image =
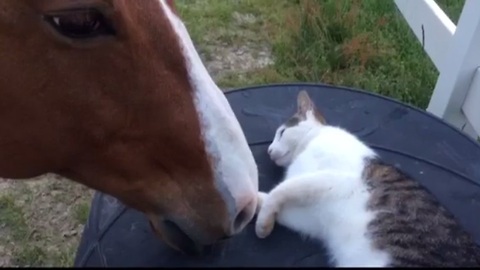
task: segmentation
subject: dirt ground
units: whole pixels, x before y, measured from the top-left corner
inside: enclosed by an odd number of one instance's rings
[[[85,222],[88,216],[89,205],[94,191],[56,175],[48,174],[34,179],[17,181],[0,179],[0,267],[23,266],[54,266],[65,267],[72,266],[75,253]],[[272,63],[268,47],[258,43],[249,41],[234,44],[216,39],[205,40],[197,44],[208,69],[217,81],[227,77],[242,76],[243,73],[264,67]],[[235,25],[255,23],[255,17],[249,14],[233,13]],[[253,31],[249,36],[256,36]],[[242,31],[251,31],[244,28]]]

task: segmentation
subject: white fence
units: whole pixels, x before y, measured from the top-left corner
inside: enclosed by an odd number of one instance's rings
[[[466,0],[458,23],[455,25],[443,11],[434,0],[394,0],[398,8],[422,45],[439,72],[439,76],[427,110],[459,128],[472,137],[478,138],[480,131],[480,0]]]

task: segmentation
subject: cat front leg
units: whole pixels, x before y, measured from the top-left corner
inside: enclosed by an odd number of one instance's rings
[[[258,200],[255,214],[258,214],[262,206],[264,201],[265,201],[265,199],[268,195],[268,194],[264,192],[260,192],[260,190],[257,195],[258,197],[257,202]]]
[[[273,200],[269,198],[269,194],[263,193],[261,196],[259,192],[259,201],[260,207],[257,206],[257,215],[256,226],[255,228],[257,237],[261,238],[265,238],[270,234],[273,229],[275,223],[276,215],[279,209],[279,203],[273,199]]]
[[[262,199],[261,207],[257,215],[256,226],[255,228],[257,237],[264,238],[271,234],[276,220],[276,216],[285,204],[300,206],[309,205],[318,201],[331,192],[334,188],[332,181],[337,175],[327,172],[315,172],[287,179],[279,184],[266,195]]]

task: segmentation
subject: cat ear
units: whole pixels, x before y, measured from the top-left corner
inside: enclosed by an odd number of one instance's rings
[[[308,91],[302,90],[298,93],[297,100],[297,110],[300,115],[305,116],[306,116],[307,112],[309,111],[313,111],[315,110],[315,106],[313,102],[310,98],[307,92]]]
[[[307,117],[307,112],[311,111],[313,114],[316,120],[323,124],[326,124],[326,121],[323,115],[316,107],[316,106],[308,94],[306,90],[302,90],[298,93],[297,100],[297,114],[305,118]]]

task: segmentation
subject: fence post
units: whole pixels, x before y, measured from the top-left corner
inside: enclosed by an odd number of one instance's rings
[[[465,4],[454,34],[451,40],[445,57],[439,70],[440,74],[428,106],[427,110],[459,128],[463,128],[468,122],[462,111],[463,104],[468,93],[475,73],[480,64],[480,0],[467,0]]]
[[[465,115],[468,120],[467,124],[471,126],[471,131],[463,130],[468,133],[475,133],[474,137],[480,134],[480,68],[476,68],[474,76],[469,90],[462,108]]]
[[[425,51],[439,71],[442,65],[443,62],[456,27],[454,23],[450,19],[443,11],[434,0],[395,0],[395,4],[403,16],[405,20],[422,45]]]

